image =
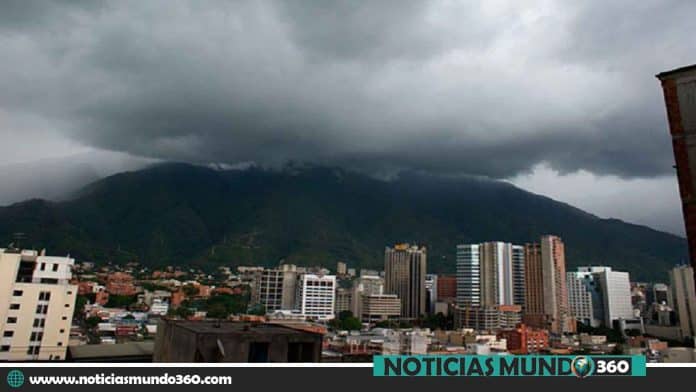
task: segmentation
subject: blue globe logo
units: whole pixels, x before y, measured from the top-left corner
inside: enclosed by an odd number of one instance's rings
[[[21,387],[24,383],[25,382],[25,378],[23,372],[19,370],[11,370],[7,375],[7,379],[6,377],[7,383],[8,385],[13,388],[17,388]]]
[[[592,363],[590,359],[586,357],[582,356],[577,356],[579,357],[574,358],[571,365],[572,370],[575,375],[579,378],[584,378],[590,375],[592,370]]]

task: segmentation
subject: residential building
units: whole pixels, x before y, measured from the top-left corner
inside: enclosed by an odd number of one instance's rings
[[[339,262],[341,261],[337,262],[337,267],[336,274],[339,276],[343,276],[347,274],[347,264],[344,262]]]
[[[76,260],[69,257],[53,257],[32,250],[0,249],[0,329],[2,336],[0,343],[0,361],[65,360],[78,286],[69,283],[72,278],[72,269]]]
[[[427,257],[425,247],[412,246],[408,244],[399,244],[392,247],[385,247],[385,293],[397,295],[401,300],[402,304],[401,309],[403,318],[416,319],[426,314],[426,298],[425,279],[427,264]]]
[[[296,302],[296,310],[305,317],[324,321],[333,319],[335,315],[336,275],[321,275],[306,273],[299,276],[297,281]]]
[[[134,284],[134,280],[132,275],[122,272],[114,272],[116,273],[109,274],[107,278],[106,287],[107,292],[112,295],[127,296],[132,296],[137,294],[137,289]]]
[[[671,270],[670,275],[671,286],[673,291],[673,298],[678,321],[682,336],[696,338],[696,293],[694,283],[694,269],[690,266],[678,266]]]
[[[506,330],[498,332],[498,337],[506,340],[508,352],[509,351],[514,354],[525,354],[538,353],[548,349],[549,347],[549,334],[547,330],[541,329],[535,329],[522,324],[513,329]]]
[[[568,294],[566,284],[565,253],[564,244],[558,236],[547,235],[542,237],[539,243],[525,244],[525,277],[526,295],[524,320],[525,324],[535,328],[547,329],[551,332],[557,334],[574,332],[576,328],[575,321],[572,317],[568,302]]]

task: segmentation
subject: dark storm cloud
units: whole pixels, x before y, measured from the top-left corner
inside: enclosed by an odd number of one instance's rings
[[[414,169],[439,173],[470,173],[504,178],[525,172],[541,162],[562,173],[580,170],[626,177],[648,177],[672,174],[672,159],[660,89],[653,75],[662,70],[696,61],[695,26],[689,18],[696,13],[694,2],[670,1],[567,2],[547,1],[424,2],[420,1],[330,2],[163,1],[102,3],[55,3],[45,7],[23,1],[13,3],[0,17],[0,47],[9,60],[0,66],[0,115],[34,118],[40,124],[56,124],[52,132],[94,147],[149,157],[202,162],[281,164],[290,160],[342,165],[374,172]]]

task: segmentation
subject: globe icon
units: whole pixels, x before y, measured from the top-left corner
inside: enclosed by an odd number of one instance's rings
[[[591,365],[589,359],[585,357],[576,357],[572,363],[572,369],[574,373],[577,377],[583,378],[589,375],[591,369]]]
[[[13,388],[17,388],[21,387],[24,383],[25,379],[23,372],[22,372],[18,370],[11,370],[7,375],[7,382],[9,386]]]

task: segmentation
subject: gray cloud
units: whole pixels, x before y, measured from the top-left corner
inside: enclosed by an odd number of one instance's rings
[[[30,132],[68,139],[95,148],[154,158],[206,162],[281,164],[289,160],[342,165],[374,172],[411,168],[436,173],[467,173],[507,178],[528,172],[540,162],[563,174],[578,171],[629,178],[672,175],[672,157],[660,91],[654,73],[694,61],[696,25],[688,18],[696,13],[696,3],[685,1],[558,2],[541,0],[529,2],[332,2],[319,2],[127,1],[115,3],[54,3],[46,8],[27,1],[12,2],[0,18],[0,48],[9,60],[0,65],[0,112],[16,123],[18,118],[32,118],[45,126]]]

